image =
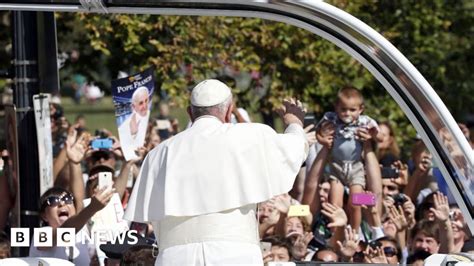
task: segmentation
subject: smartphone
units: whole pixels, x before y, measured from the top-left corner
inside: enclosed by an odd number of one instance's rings
[[[91,141],[90,146],[91,144],[92,149],[96,150],[103,149],[109,150],[112,149],[113,144],[113,140],[109,138],[98,138],[100,139],[95,139]]]
[[[260,242],[260,246],[262,254],[264,254],[271,251],[272,244],[269,242]]]
[[[309,205],[291,205],[289,208],[288,214],[287,215],[288,217],[299,216],[306,216],[310,214]]]
[[[375,195],[372,193],[354,193],[352,196],[352,204],[355,205],[359,206],[362,205],[370,206],[374,206],[376,202]]]
[[[111,189],[113,185],[112,177],[112,173],[110,172],[99,172],[98,175],[98,185],[99,189],[105,188],[108,189],[110,188]]]
[[[382,178],[390,178],[388,179],[394,178],[398,178],[399,176],[399,170],[397,168],[389,167],[383,167],[382,166],[381,171]]]

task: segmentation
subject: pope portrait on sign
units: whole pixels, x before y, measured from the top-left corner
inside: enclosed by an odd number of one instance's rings
[[[118,129],[122,150],[127,161],[133,159],[137,158],[136,150],[144,145],[150,111],[149,108],[149,91],[146,86],[139,87],[133,92],[131,100],[131,106],[132,112],[122,123],[118,128]]]

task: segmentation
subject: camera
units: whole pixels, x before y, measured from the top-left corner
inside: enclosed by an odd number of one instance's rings
[[[455,212],[454,211],[450,211],[449,214],[449,219],[452,221],[456,220],[454,219],[455,215]]]
[[[377,248],[382,246],[382,243],[380,241],[374,240],[370,242],[369,241],[369,246],[373,249],[377,249]]]
[[[393,198],[395,202],[395,206],[400,206],[404,204],[407,200],[405,197],[406,196],[402,193],[398,193],[400,194],[396,194],[391,197]]]
[[[383,167],[382,166],[381,171],[382,178],[398,178],[399,176],[399,169],[392,167]]]

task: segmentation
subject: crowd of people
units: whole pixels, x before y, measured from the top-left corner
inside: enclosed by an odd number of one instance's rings
[[[294,186],[291,191],[258,204],[257,215],[263,262],[280,261],[302,261],[410,264],[417,264],[432,254],[441,253],[474,252],[474,245],[460,209],[451,197],[441,174],[433,162],[432,157],[421,139],[414,140],[410,158],[403,160],[393,125],[382,117],[371,118],[362,114],[365,108],[362,94],[356,88],[346,87],[340,90],[334,104],[335,110],[325,114],[318,124],[308,126],[305,130],[310,149],[308,158],[302,166],[297,179],[304,186]],[[71,227],[88,235],[92,217],[106,207],[113,197],[118,197],[123,209],[127,208],[128,199],[146,154],[163,141],[178,134],[179,125],[176,119],[170,116],[168,104],[161,102],[159,106],[159,116],[150,118],[144,146],[136,151],[138,159],[126,161],[121,150],[120,140],[107,129],[100,129],[93,132],[88,129],[85,116],[80,115],[71,123],[65,119],[62,107],[58,104],[51,104],[51,125],[54,158],[53,173],[54,187],[46,191],[39,200],[39,211],[43,226],[48,226],[54,229]],[[78,243],[73,250],[57,246],[48,248],[30,247],[30,257],[54,257],[70,260],[79,265],[95,264],[99,257],[94,247]],[[128,264],[138,261],[153,262],[155,253],[148,245],[133,248],[122,257],[122,263]],[[98,174],[109,171],[113,177],[113,189],[98,188]],[[109,149],[91,149],[90,142],[97,138],[110,138],[114,145]],[[246,123],[251,121],[244,109],[235,107],[233,111],[233,123]],[[10,257],[7,234],[0,235],[0,258]],[[144,238],[155,239],[151,224],[145,224]],[[3,215],[0,229],[6,231],[8,226],[8,215]],[[468,129],[461,124],[466,137],[470,138]],[[85,199],[90,199],[88,205],[83,204]],[[12,208],[11,204],[2,208]]]

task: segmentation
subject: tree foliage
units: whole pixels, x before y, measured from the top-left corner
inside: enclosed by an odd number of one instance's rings
[[[474,2],[469,0],[437,0],[403,1],[375,0],[365,1],[360,5],[354,4],[349,1],[340,1],[335,0],[334,4],[354,15],[377,30],[396,46],[417,68],[424,76],[441,97],[456,118],[460,120],[464,119],[466,114],[473,112],[474,97],[470,96],[474,93],[474,77],[471,73],[470,67],[474,62],[474,6]]]
[[[87,60],[81,65],[90,72],[95,72],[97,79],[115,77],[119,71],[136,72],[152,64],[156,66],[157,87],[168,94],[174,101],[183,106],[187,103],[188,89],[205,77],[228,76],[234,81],[233,86],[241,104],[253,111],[262,110],[267,113],[284,97],[291,95],[299,98],[318,114],[331,110],[335,94],[340,87],[349,84],[361,89],[366,99],[367,113],[378,119],[392,121],[403,134],[398,134],[403,142],[414,135],[414,131],[399,107],[367,70],[353,58],[331,43],[304,30],[281,23],[250,18],[137,15],[114,14],[110,15],[75,14],[71,15],[60,15],[58,24],[74,28],[80,39],[78,43],[70,42],[78,37],[68,36],[69,45],[82,50]],[[470,97],[474,91],[474,78],[470,73],[474,55],[473,44],[474,15],[472,2],[465,0],[445,0],[397,1],[381,0],[355,1],[333,0],[333,4],[357,17],[377,30],[393,43],[420,71],[440,95],[457,119],[463,119],[466,112],[473,112],[474,97]],[[103,85],[109,85],[109,80],[102,80]]]

